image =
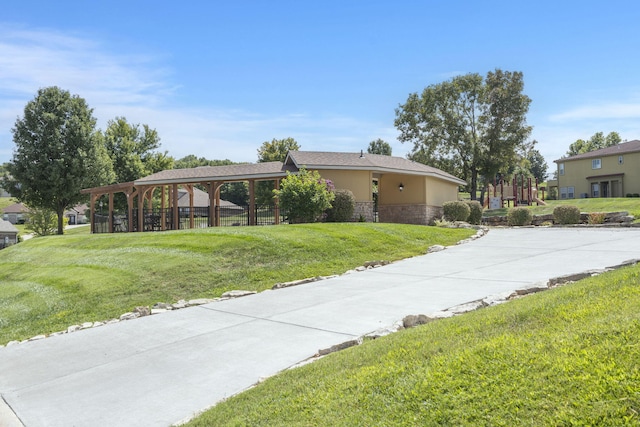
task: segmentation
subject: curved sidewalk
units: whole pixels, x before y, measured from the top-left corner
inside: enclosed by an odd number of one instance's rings
[[[53,426],[167,426],[181,421],[225,398],[240,392],[259,381],[310,357],[319,351],[391,325],[409,314],[430,314],[464,303],[522,288],[554,277],[617,265],[626,260],[640,258],[640,230],[605,228],[514,228],[492,230],[480,239],[442,251],[397,262],[383,267],[303,285],[156,315],[21,344],[0,348],[0,425]]]

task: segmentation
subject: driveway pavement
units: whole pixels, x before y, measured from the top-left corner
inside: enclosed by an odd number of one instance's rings
[[[408,314],[430,314],[463,303],[521,288],[553,277],[616,265],[626,260],[640,258],[640,230],[603,228],[515,228],[492,230],[483,238],[439,252],[404,260],[387,266],[313,283],[161,314],[16,345],[0,348],[0,426],[167,426],[181,421],[227,397],[242,391],[259,381],[312,356],[319,351],[391,325]]]

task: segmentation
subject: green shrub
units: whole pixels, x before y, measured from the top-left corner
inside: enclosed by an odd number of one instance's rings
[[[640,197],[640,194],[639,193],[635,193],[634,192],[633,197]]]
[[[578,207],[569,205],[563,205],[555,207],[553,212],[554,218],[554,223],[559,224],[578,224],[580,221],[580,211]]]
[[[298,173],[294,174],[287,172],[287,176],[283,179],[279,190],[273,190],[274,196],[279,197],[280,207],[288,213],[290,223],[306,223],[318,221],[325,210],[329,208],[335,196],[333,192],[329,191],[326,181],[322,179],[317,171],[311,171],[301,168]]]
[[[335,192],[335,198],[332,203],[332,207],[326,211],[326,222],[345,222],[353,220],[353,215],[355,208],[355,198],[353,194],[350,190],[342,189],[337,189]]]
[[[443,203],[443,214],[445,219],[449,221],[467,221],[470,215],[471,210],[468,204],[462,201],[451,201]]]
[[[508,211],[507,217],[508,225],[513,226],[519,226],[530,225],[532,221],[532,215],[531,210],[525,207],[514,207]]]
[[[482,218],[483,208],[480,202],[476,200],[471,200],[473,201],[468,201],[464,202],[470,207],[470,213],[467,221],[471,224],[480,225]]]
[[[602,224],[604,223],[606,214],[603,212],[590,212],[588,216],[588,223],[591,224]]]

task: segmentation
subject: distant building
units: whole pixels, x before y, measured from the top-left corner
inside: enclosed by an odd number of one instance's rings
[[[26,222],[27,217],[26,217],[29,212],[29,210],[24,204],[20,203],[15,203],[3,209],[3,220],[7,221],[12,224],[22,224]]]
[[[14,225],[7,221],[0,219],[0,250],[6,247],[17,243],[18,241],[17,235],[19,231]]]
[[[617,197],[631,196],[640,194],[640,140],[631,141],[554,161],[557,165],[557,180],[550,182],[550,186],[558,187],[558,199]]]

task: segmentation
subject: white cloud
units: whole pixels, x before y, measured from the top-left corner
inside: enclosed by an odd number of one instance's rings
[[[616,119],[621,119],[640,118],[640,103],[605,103],[598,105],[593,105],[580,107],[550,116],[551,122],[566,122],[597,119],[595,120]]]
[[[403,155],[411,148],[397,145],[395,129],[347,117],[323,116],[312,116],[299,111],[278,115],[248,111],[228,110],[194,106],[183,108],[174,106],[172,97],[179,89],[179,85],[171,82],[172,77],[159,57],[131,53],[112,53],[107,47],[82,35],[70,35],[48,30],[26,30],[5,25],[0,34],[0,163],[10,160],[13,147],[10,130],[27,102],[33,99],[39,88],[56,85],[86,99],[98,121],[98,126],[104,130],[108,120],[124,115],[129,122],[147,124],[158,131],[163,149],[176,158],[191,154],[212,159],[230,159],[236,161],[256,161],[258,148],[262,142],[276,138],[294,137],[305,150],[341,151],[358,151],[367,148],[369,141],[382,137],[394,146],[394,154]]]

